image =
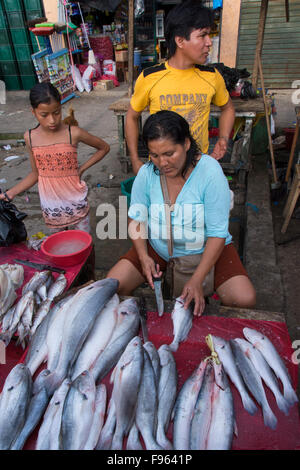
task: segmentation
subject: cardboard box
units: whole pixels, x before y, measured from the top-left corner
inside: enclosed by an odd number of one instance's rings
[[[96,87],[100,90],[109,90],[114,88],[113,80],[101,80],[97,82],[97,86]]]
[[[128,61],[128,50],[115,50],[115,56],[116,62],[124,62]]]

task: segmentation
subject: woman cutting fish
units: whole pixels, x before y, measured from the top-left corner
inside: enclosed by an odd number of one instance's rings
[[[149,152],[150,161],[142,166],[133,184],[129,212],[129,233],[134,246],[117,263],[109,272],[108,277],[119,279],[119,294],[124,295],[131,295],[132,291],[146,280],[153,289],[153,278],[161,276],[171,259],[175,265],[174,280],[183,279],[179,294],[183,300],[185,309],[194,301],[194,315],[202,315],[205,304],[204,296],[208,292],[207,288],[212,278],[213,284],[212,289],[217,292],[223,305],[246,308],[254,307],[256,300],[255,290],[232,242],[232,238],[228,230],[230,203],[230,192],[227,180],[218,161],[207,155],[200,153],[195,142],[190,134],[188,123],[184,118],[172,111],[159,111],[148,118],[143,127],[143,140]],[[187,277],[183,273],[191,272]]]

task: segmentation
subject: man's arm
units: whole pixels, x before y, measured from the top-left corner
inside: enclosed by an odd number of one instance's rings
[[[218,160],[222,158],[225,155],[230,134],[234,124],[235,118],[235,110],[231,98],[229,98],[228,102],[224,105],[220,107],[221,113],[219,120],[219,138],[212,152],[211,156]]]
[[[129,150],[130,158],[132,165],[134,174],[136,175],[143,164],[143,162],[139,159],[138,150],[139,126],[139,118],[141,113],[134,111],[130,104],[128,111],[126,115],[125,128],[125,134],[127,145]]]

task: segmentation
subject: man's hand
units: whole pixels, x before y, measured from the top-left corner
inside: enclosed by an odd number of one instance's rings
[[[225,154],[227,149],[228,139],[229,138],[224,137],[220,137],[216,143],[212,153],[211,156],[217,160],[219,160],[224,157]]]

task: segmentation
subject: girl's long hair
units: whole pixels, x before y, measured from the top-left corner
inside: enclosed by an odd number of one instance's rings
[[[184,177],[189,167],[191,166],[195,167],[197,161],[196,156],[199,155],[200,151],[194,139],[191,135],[188,122],[180,115],[176,112],[163,110],[149,116],[144,124],[142,136],[144,144],[148,150],[148,142],[151,141],[166,138],[171,140],[176,144],[184,145],[186,140],[189,139],[191,144],[186,156],[186,161],[182,171],[182,176]],[[159,171],[152,162],[150,163],[154,165],[154,171]]]

